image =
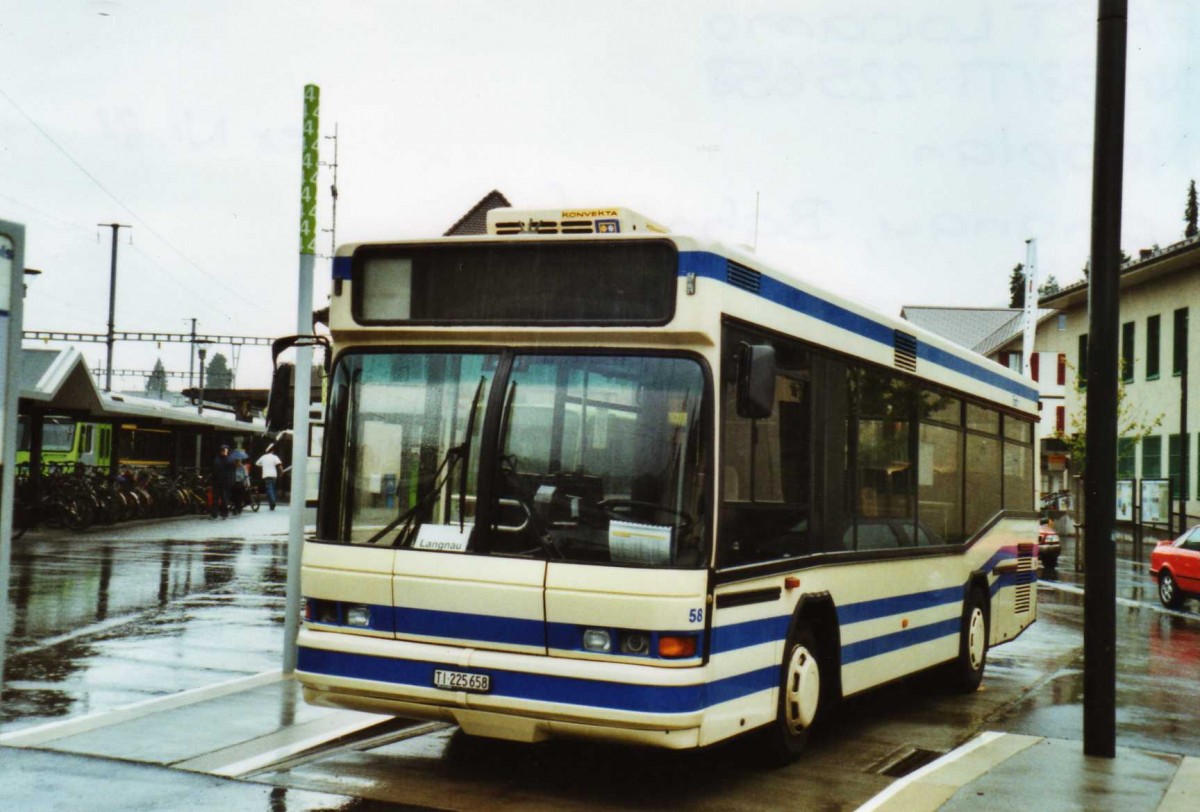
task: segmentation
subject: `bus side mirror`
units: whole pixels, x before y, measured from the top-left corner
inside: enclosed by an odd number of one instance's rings
[[[273,373],[266,414],[266,427],[268,432],[275,434],[293,428],[293,382],[294,365],[290,363],[275,364]]]
[[[290,363],[279,364],[278,358],[281,353],[290,348],[300,346],[320,346],[324,348],[324,371],[327,379],[331,366],[331,348],[327,337],[315,335],[291,335],[276,339],[272,344],[272,355],[273,373],[266,418],[267,430],[274,433],[293,429],[294,386],[294,365]]]
[[[764,419],[770,417],[774,410],[776,367],[776,357],[774,347],[767,345],[754,345],[743,343],[739,346],[737,362],[737,412],[740,417],[752,419]]]

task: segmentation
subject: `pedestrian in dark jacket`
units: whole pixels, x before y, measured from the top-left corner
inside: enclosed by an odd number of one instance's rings
[[[230,449],[228,445],[222,445],[217,455],[214,459],[210,479],[212,494],[212,503],[209,517],[215,520],[219,512],[222,519],[227,517],[232,505],[232,493],[237,462],[230,457]]]

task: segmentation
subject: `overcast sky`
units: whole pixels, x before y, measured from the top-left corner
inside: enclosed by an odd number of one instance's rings
[[[27,225],[27,265],[45,271],[27,290],[26,329],[101,332],[106,330],[111,230],[97,223],[130,223],[120,236],[116,329],[187,332],[194,317],[202,333],[273,336],[295,331],[302,86],[322,87],[321,130],[339,134],[337,242],[439,235],[492,188],[522,207],[625,205],[680,231],[756,246],[761,258],[891,315],[905,304],[1005,306],[1011,269],[1025,258],[1025,239],[1037,237],[1040,270],[1065,284],[1079,280],[1088,253],[1097,3],[1093,0],[692,2],[626,3],[471,2],[7,0],[0,15],[0,216]],[[1130,2],[1123,245],[1128,252],[1181,239],[1187,183],[1200,173],[1195,56],[1200,35],[1200,4],[1190,0]],[[188,370],[187,347],[118,344],[115,367],[149,369],[159,356],[170,370]],[[240,358],[238,385],[264,385],[270,360],[249,349]],[[330,228],[329,170],[323,171],[319,228]],[[327,301],[329,260],[318,258],[316,303]],[[103,361],[103,344],[79,345],[93,365]],[[332,161],[333,140],[322,140],[322,161]],[[319,251],[329,254],[330,234],[321,234]]]

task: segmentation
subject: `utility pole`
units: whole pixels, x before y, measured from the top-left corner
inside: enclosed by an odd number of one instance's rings
[[[1083,742],[1085,755],[1112,758],[1116,755],[1116,558],[1112,536],[1115,525],[1118,366],[1120,239],[1121,235],[1128,0],[1100,0],[1098,17],[1091,231],[1091,271],[1088,288],[1089,333],[1086,405],[1087,457],[1085,473],[1085,568],[1087,583],[1084,599],[1084,677]]]
[[[332,201],[331,208],[331,228],[322,230],[331,234],[331,245],[330,258],[335,255],[337,246],[336,237],[336,217],[338,198],[337,176],[338,168],[338,126],[335,122],[335,133],[331,136],[324,136],[325,139],[333,141],[333,162],[321,162],[320,165],[331,167],[333,176],[330,189]]]
[[[1179,343],[1180,363],[1180,475],[1178,487],[1180,491],[1179,514],[1179,533],[1186,531],[1188,522],[1187,505],[1190,490],[1189,463],[1188,404],[1188,370],[1189,310],[1185,307],[1182,314],[1182,335]]]
[[[194,384],[194,368],[197,346],[197,336],[196,332],[197,318],[191,318],[191,346],[189,356],[189,362],[188,385],[190,389]]]
[[[105,384],[105,392],[111,392],[111,371],[113,364],[115,301],[115,296],[117,265],[117,240],[119,228],[132,228],[132,226],[114,222],[106,224],[97,224],[112,228],[109,307],[108,320],[106,366],[107,370]]]

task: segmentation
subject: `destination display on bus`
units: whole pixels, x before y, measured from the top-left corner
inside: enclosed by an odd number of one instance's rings
[[[362,324],[402,324],[597,325],[601,326],[660,325],[669,322],[674,311],[678,254],[673,244],[664,240],[647,240],[546,242],[540,240],[517,243],[361,246],[355,254],[353,276],[353,309],[355,321]]]

